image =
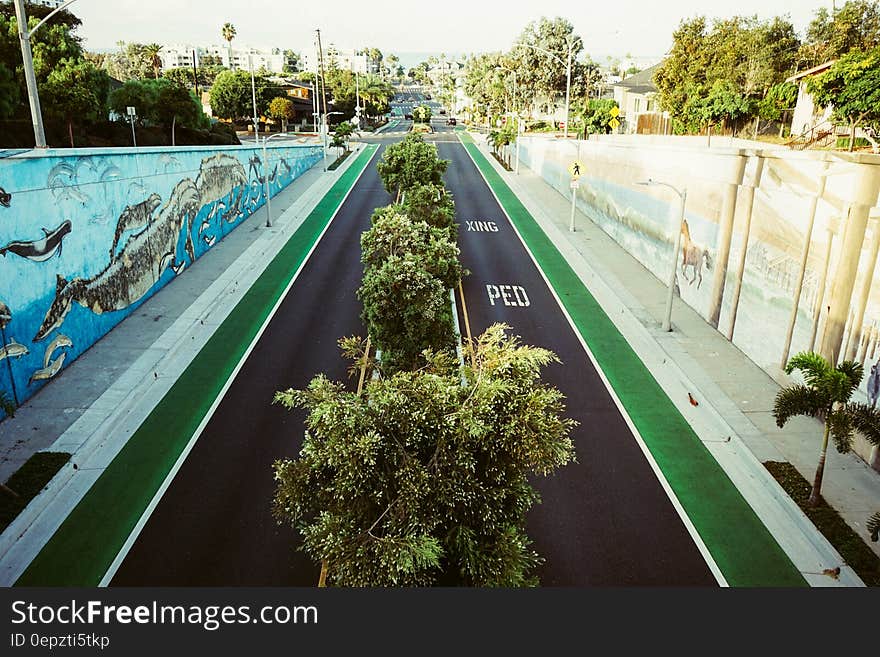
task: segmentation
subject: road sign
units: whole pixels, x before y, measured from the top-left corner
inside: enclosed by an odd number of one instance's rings
[[[127,115],[130,116],[136,116],[136,108],[133,106],[127,106]]]
[[[609,122],[609,126],[613,129],[611,130],[615,130],[620,126],[620,122],[615,118],[614,118]]]
[[[579,182],[578,180],[573,178],[570,182],[570,189],[575,190],[579,188]]]
[[[574,180],[576,180],[583,174],[585,170],[584,166],[581,162],[576,160],[568,168],[568,170]]]
[[[610,114],[613,119],[615,119],[618,117],[620,112],[619,107],[615,106],[610,110]]]

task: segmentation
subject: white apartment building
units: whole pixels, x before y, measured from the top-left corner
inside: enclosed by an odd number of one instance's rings
[[[280,49],[259,49],[248,46],[240,48],[232,47],[232,62],[230,66],[230,51],[228,46],[215,44],[200,46],[189,44],[165,44],[159,54],[163,69],[186,67],[193,67],[193,56],[195,52],[195,64],[201,64],[207,55],[215,59],[223,66],[240,70],[249,70],[252,64],[254,71],[264,68],[271,73],[282,73],[286,60]]]
[[[62,5],[64,0],[29,0],[30,4],[34,4],[39,5],[53,9],[56,9]]]
[[[337,49],[331,44],[324,49],[323,57],[325,70],[335,64],[336,68],[364,74],[371,72],[369,58],[364,54],[355,54],[355,51],[342,51]],[[301,70],[315,72],[319,67],[319,58],[317,49],[303,52]]]

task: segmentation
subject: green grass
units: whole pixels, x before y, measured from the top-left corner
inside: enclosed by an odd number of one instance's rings
[[[812,485],[789,463],[769,461],[763,464],[771,474],[845,560],[868,586],[880,586],[880,559],[863,540],[821,496],[819,506],[813,507],[808,505]]]
[[[4,531],[35,496],[43,489],[59,470],[70,459],[70,454],[61,452],[37,452],[30,457],[9,479],[6,483],[7,490],[3,490],[0,496],[0,532]]]

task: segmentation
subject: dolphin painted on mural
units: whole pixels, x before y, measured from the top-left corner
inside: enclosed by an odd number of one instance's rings
[[[100,182],[106,182],[118,180],[124,176],[120,168],[114,165],[110,165],[101,173],[99,178]]]
[[[47,380],[53,378],[61,369],[66,356],[66,352],[62,352],[56,359],[52,360],[49,365],[41,369],[36,370],[29,379],[29,385],[30,385],[39,380]]]
[[[29,353],[27,347],[15,341],[11,336],[9,343],[0,348],[0,360],[8,358],[21,358]]]
[[[48,367],[54,353],[58,348],[71,347],[73,346],[72,340],[67,336],[59,333],[51,342],[46,349],[44,356],[44,368]]]
[[[129,239],[118,253],[113,255],[108,265],[99,273],[90,279],[76,278],[69,281],[57,275],[55,298],[34,338],[38,342],[61,325],[75,302],[97,314],[126,308],[146,295],[169,266],[178,271],[182,263],[176,263],[174,257],[182,228],[186,228],[186,252],[190,259],[194,260],[194,248],[191,235],[193,222],[201,207],[198,190],[192,179],[184,179],[176,185],[169,199],[146,229]]]
[[[110,255],[112,259],[122,235],[128,231],[147,226],[151,222],[153,213],[161,204],[161,197],[157,194],[153,193],[144,201],[135,205],[127,206],[123,211],[118,220],[112,245],[110,249]]]
[[[42,262],[48,260],[56,254],[61,255],[62,243],[65,236],[71,232],[72,226],[71,221],[67,220],[51,232],[43,228],[44,237],[38,240],[30,241],[13,241],[0,248],[0,255],[5,256],[9,252],[36,262]]]

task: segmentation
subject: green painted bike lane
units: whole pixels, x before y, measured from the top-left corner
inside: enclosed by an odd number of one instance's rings
[[[565,259],[497,172],[477,148],[471,136],[465,132],[457,131],[463,145],[490,185],[590,349],[688,516],[729,584],[733,586],[766,586],[783,587],[806,586],[806,581],[633,350]]]
[[[15,586],[97,586],[225,385],[269,314],[378,147],[370,144],[341,176],[294,233],[166,394],[64,521],[17,581]]]

